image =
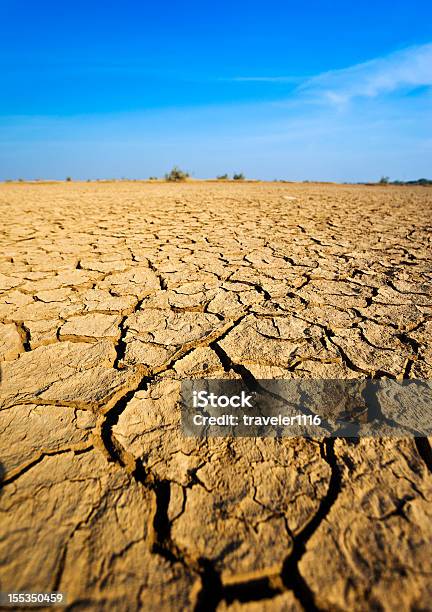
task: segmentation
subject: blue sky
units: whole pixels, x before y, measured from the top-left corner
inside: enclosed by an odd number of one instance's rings
[[[162,174],[176,163],[201,178],[241,171],[249,177],[266,179],[363,181],[379,179],[382,174],[402,180],[432,175],[432,2],[424,1],[342,2],[338,0],[205,2],[80,1],[71,2],[0,0],[0,179],[17,178],[140,178]]]

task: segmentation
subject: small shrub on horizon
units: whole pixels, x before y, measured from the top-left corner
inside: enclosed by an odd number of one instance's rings
[[[220,175],[216,177],[218,181],[219,180],[229,180],[229,178],[228,174],[222,174],[224,175]]]
[[[233,180],[244,180],[245,178],[244,174],[242,173],[237,173],[233,175]]]
[[[167,181],[171,181],[175,182],[184,181],[190,176],[187,172],[183,171],[179,168],[176,166],[174,166],[170,173],[165,174],[165,180]]]
[[[69,176],[67,177],[66,178],[66,182],[71,182],[72,180],[73,179]]]
[[[390,180],[388,176],[382,176],[378,184],[385,185],[389,184]]]

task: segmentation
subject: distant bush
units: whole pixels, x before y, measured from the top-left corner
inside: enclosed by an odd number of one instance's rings
[[[185,181],[189,176],[189,174],[176,166],[174,166],[174,167],[170,172],[170,173],[165,174],[165,180],[168,181],[178,182],[179,181]]]
[[[152,181],[157,180],[158,180],[158,177],[154,176],[150,176],[148,180]]]
[[[373,185],[383,185],[406,186],[432,186],[432,179],[421,178],[414,180],[405,181],[399,180],[390,181],[389,177],[383,176],[378,182],[364,183],[357,183],[359,184],[372,186]]]
[[[238,173],[233,175],[233,180],[237,180],[240,181],[245,179],[245,177],[243,173]]]
[[[69,176],[67,177],[66,178],[66,182],[71,182],[72,180],[73,179]]]
[[[425,186],[432,185],[432,181],[431,179],[422,178],[415,180],[411,181],[407,181],[403,184],[408,185],[421,185]]]
[[[218,181],[219,180],[228,180],[229,178],[228,174],[222,174],[224,175],[220,175],[216,177]]]

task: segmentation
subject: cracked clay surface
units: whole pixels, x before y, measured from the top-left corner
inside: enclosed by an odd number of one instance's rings
[[[0,591],[64,591],[70,610],[216,610],[221,611],[382,610],[428,610],[432,599],[432,455],[429,439],[321,439],[185,438],[181,431],[178,401],[181,379],[194,378],[418,378],[432,377],[431,223],[432,189],[415,188],[282,184],[105,184],[1,185],[0,350],[1,383],[0,434],[2,489],[0,493]]]

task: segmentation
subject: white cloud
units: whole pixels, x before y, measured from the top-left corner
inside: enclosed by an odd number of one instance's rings
[[[356,97],[367,97],[372,98],[381,94],[390,93],[402,88],[411,89],[421,86],[432,86],[432,43],[410,47],[383,57],[342,69],[327,72],[307,80],[299,87],[297,91],[320,97],[337,104],[343,104]]]
[[[361,97],[375,98],[381,94],[390,93],[399,89],[412,89],[419,86],[432,86],[432,43],[421,45],[413,46],[397,52],[343,69],[329,71],[312,77],[290,76],[241,76],[232,78],[227,80],[238,82],[286,83],[299,84],[294,94],[301,97],[307,96],[313,99],[324,100],[340,106],[354,98]]]

